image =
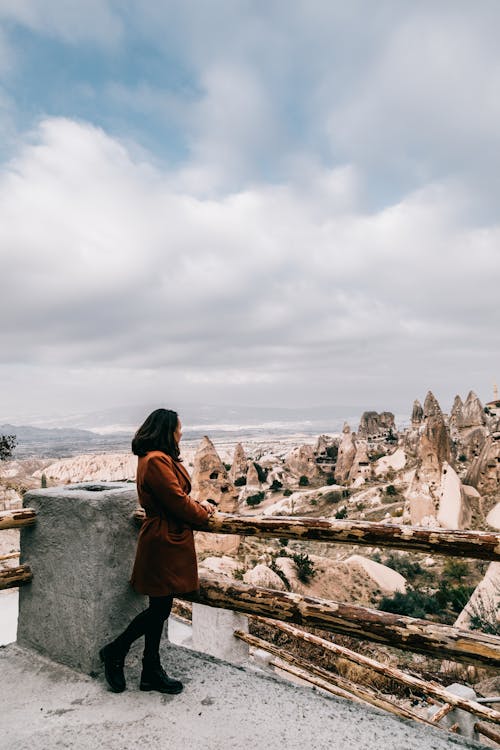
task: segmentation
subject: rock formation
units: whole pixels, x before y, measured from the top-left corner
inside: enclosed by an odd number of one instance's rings
[[[230,513],[236,512],[237,508],[238,492],[230,480],[227,472],[211,440],[206,435],[202,440],[194,457],[194,466],[192,474],[192,496],[197,500],[202,501],[210,498],[218,502],[218,511]],[[220,535],[202,532],[196,532],[198,551],[214,551],[228,553],[237,551],[239,544],[239,535]]]
[[[419,427],[423,419],[423,410],[422,406],[418,400],[415,400],[413,406],[411,418],[412,426],[415,430]]]
[[[497,492],[500,486],[500,429],[495,431],[485,439],[482,449],[474,461],[466,476],[465,483],[471,485],[477,489],[481,495],[493,494]]]
[[[424,414],[424,420],[419,430],[417,450],[417,467],[406,496],[409,501],[409,512],[412,524],[431,524],[436,522],[436,514],[439,498],[443,464],[450,461],[450,443],[448,431],[439,405],[433,394],[429,392],[426,397],[423,410]]]
[[[406,464],[406,455],[403,448],[399,448],[390,455],[383,456],[373,463],[373,469],[376,476],[384,476],[387,472],[392,471],[396,472],[402,470]]]
[[[354,458],[348,477],[350,483],[361,480],[361,482],[370,477],[371,471],[370,463],[367,450],[367,445],[366,441],[358,441],[356,451]]]
[[[248,465],[248,469],[246,475],[246,488],[260,488],[260,482],[258,472],[254,462],[250,461]]]
[[[469,629],[473,626],[485,631],[485,625],[488,624],[498,627],[500,620],[500,562],[492,562],[488,567],[484,577],[477,586],[468,602],[454,623],[455,627]]]
[[[286,586],[281,577],[267,566],[263,564],[259,564],[252,569],[246,572],[243,577],[243,581],[246,583],[267,588],[278,590],[286,590]]]
[[[394,569],[358,554],[354,554],[347,558],[345,562],[351,566],[355,565],[360,567],[364,572],[368,576],[374,581],[384,594],[392,594],[398,591],[406,593],[406,581],[404,577]]]
[[[424,402],[423,411],[423,418],[427,419],[430,417],[442,417],[442,413],[441,409],[437,400],[431,391],[428,391]]]
[[[390,432],[395,433],[396,431],[394,416],[391,412],[384,412],[378,413],[374,411],[367,411],[362,414],[357,434],[359,438],[367,439],[387,436]]]
[[[486,425],[486,417],[483,406],[476,394],[472,391],[470,391],[464,404],[463,403],[462,416],[462,423],[458,426],[461,428],[468,428]]]
[[[329,456],[332,452],[336,450],[338,446],[338,439],[331,436],[325,435],[320,435],[317,440],[313,450],[315,455],[323,457]]]
[[[463,490],[461,482],[458,476],[452,467],[447,462],[443,462],[439,502],[439,506],[437,516],[439,522],[442,527],[450,529],[469,529],[472,516],[472,512],[468,496]]]
[[[356,443],[354,437],[348,424],[344,423],[342,438],[339,447],[336,467],[334,475],[335,477],[335,481],[339,484],[344,484],[348,479],[351,468],[353,464],[356,453]]]
[[[232,465],[229,474],[229,478],[232,483],[246,476],[247,470],[247,458],[241,443],[237,443],[235,447]]]
[[[69,483],[89,481],[120,481],[135,480],[137,465],[137,457],[131,454],[117,454],[108,453],[104,454],[83,455],[62,459],[51,464],[45,468],[37,471],[33,476],[40,479],[44,472],[48,480],[64,483]]]
[[[201,501],[211,498],[219,504],[219,510],[223,512],[235,512],[237,505],[237,492],[229,478],[227,471],[210,439],[206,435],[202,440],[195,455],[192,476],[192,494],[197,500]]]
[[[285,458],[284,467],[289,473],[298,478],[305,475],[309,481],[315,481],[320,475],[320,471],[316,462],[313,446],[308,445],[302,445],[289,452]]]
[[[450,431],[453,437],[456,438],[458,435],[458,431],[461,427],[463,423],[463,403],[461,397],[456,394],[450,415],[449,421]]]

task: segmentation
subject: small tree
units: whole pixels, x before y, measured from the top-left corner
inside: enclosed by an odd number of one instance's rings
[[[45,473],[42,473],[41,478],[41,488],[47,488],[47,478]]]
[[[303,475],[301,476],[300,476],[298,484],[300,485],[298,486],[308,486],[309,484],[309,480],[307,476]]]
[[[14,449],[17,444],[17,439],[16,435],[10,434],[12,435],[0,435],[0,460],[6,460],[11,458]]]

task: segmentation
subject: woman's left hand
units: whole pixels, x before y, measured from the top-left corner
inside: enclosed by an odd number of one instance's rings
[[[205,500],[200,503],[200,505],[210,514],[208,515],[213,515],[216,509],[216,506],[206,500]]]

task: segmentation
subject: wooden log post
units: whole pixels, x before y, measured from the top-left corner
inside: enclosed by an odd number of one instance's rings
[[[345,603],[304,596],[295,593],[278,591],[245,584],[238,581],[224,581],[203,576],[200,581],[200,589],[197,594],[179,597],[216,607],[220,607],[250,614],[255,614],[336,632],[402,649],[425,654],[439,658],[451,658],[456,661],[493,667],[500,665],[500,637],[462,630],[450,626]]]
[[[32,525],[36,523],[36,511],[31,508],[26,508],[22,509],[0,511],[0,529],[19,528]]]
[[[482,722],[477,722],[474,726],[475,731],[480,734],[482,734],[490,739],[500,745],[500,732],[494,728]]]
[[[450,707],[443,713],[443,717],[453,708],[458,708],[478,716],[486,720],[500,724],[500,712],[478,702],[464,698],[448,691],[443,686],[436,682],[429,682],[397,668],[377,661],[369,657],[300,629],[293,625],[287,623],[260,617],[252,618],[275,628],[296,638],[319,647],[343,659],[382,675],[408,687],[415,693],[434,699],[438,702],[446,705],[432,717],[431,721],[436,722],[442,717],[437,716],[446,706]]]
[[[353,520],[338,520],[334,521],[304,517],[239,516],[230,514],[217,513],[211,517],[205,530],[216,533],[238,534],[246,536],[271,537],[354,545],[387,547],[416,552],[423,552],[458,557],[500,561],[500,533],[492,532],[437,529]]]
[[[5,569],[0,571],[0,590],[16,587],[28,583],[32,580],[32,573],[30,567],[27,565],[21,565],[19,566]]]
[[[234,635],[254,647],[263,649],[306,672],[310,672],[325,682],[329,682],[347,693],[357,697],[365,702],[404,718],[411,719],[431,726],[430,721],[384,697],[378,692],[368,687],[359,685],[339,675],[317,666],[312,663],[260,638],[240,631],[235,631]]]

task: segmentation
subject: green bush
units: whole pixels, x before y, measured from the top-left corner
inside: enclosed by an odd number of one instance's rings
[[[231,464],[227,463],[224,463],[224,468],[225,466],[226,471],[230,471],[231,467]]]
[[[288,538],[279,538],[279,542],[281,546],[285,547],[288,546],[289,540]],[[282,554],[281,552],[280,554]]]
[[[467,456],[463,453],[458,456],[458,461],[461,462],[466,462],[467,460]]]
[[[378,607],[383,611],[406,615],[417,618],[424,618],[429,614],[439,614],[441,607],[435,596],[415,589],[411,589],[404,593],[398,591],[391,597],[383,597]]]
[[[297,574],[300,581],[304,583],[308,583],[310,579],[316,574],[314,564],[306,553],[295,553],[292,557],[297,567]]]
[[[269,564],[269,568],[278,575],[285,585],[286,589],[289,590],[291,589],[290,583],[286,575],[283,570],[276,565],[275,560],[272,560]]]
[[[465,561],[451,558],[446,560],[443,570],[443,577],[451,581],[461,582],[464,577],[468,575],[469,571],[469,566]]]
[[[323,499],[328,503],[336,503],[340,501],[343,497],[342,492],[337,490],[327,491],[323,496]]]
[[[261,491],[258,492],[258,493],[251,495],[247,497],[246,502],[248,505],[253,506],[258,505],[263,500],[265,496],[265,492]]]
[[[394,553],[391,552],[383,561],[380,558],[378,561],[398,572],[408,580],[413,580],[418,575],[422,574],[424,571],[422,567],[418,562],[414,562],[409,555]],[[371,559],[376,559],[373,555]]]
[[[261,465],[254,461],[254,465],[256,469],[259,481],[261,484],[266,482],[267,481],[268,469],[264,469]]]
[[[240,476],[242,477],[238,477],[234,482],[234,484],[236,487],[245,486],[247,482],[247,480],[245,476]]]
[[[298,486],[308,486],[309,484],[309,480],[307,476],[303,475],[301,476],[300,476],[298,484],[300,485]]]
[[[334,475],[329,475],[326,479],[326,484],[330,486],[336,484],[335,478]]]
[[[281,483],[278,479],[274,479],[270,486],[270,490],[274,492],[276,492],[280,490],[283,486],[282,481]]]
[[[398,495],[398,492],[396,488],[393,484],[389,484],[385,489],[385,494],[389,496],[393,497]]]
[[[348,515],[347,508],[344,506],[338,510],[335,514],[335,518],[338,519],[342,519],[347,518]]]
[[[292,495],[293,494],[292,490],[288,489],[285,489],[283,493],[284,497],[288,497]]]

